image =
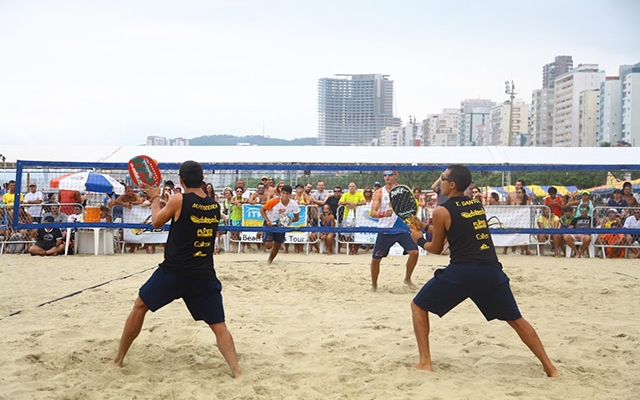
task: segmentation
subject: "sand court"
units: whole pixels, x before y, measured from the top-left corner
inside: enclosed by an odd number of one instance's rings
[[[123,370],[111,367],[125,320],[140,286],[152,274],[151,268],[163,255],[131,254],[105,256],[33,257],[21,255],[0,255],[0,364],[0,399],[102,399],[125,398],[201,399],[360,398],[364,399],[553,398],[634,399],[640,392],[640,315],[640,268],[636,260],[556,259],[551,257],[501,256],[523,315],[536,327],[549,355],[563,376],[549,380],[536,359],[506,323],[495,321],[488,324],[473,304],[467,300],[442,319],[432,316],[431,343],[435,374],[411,369],[418,355],[408,306],[415,292],[402,284],[405,257],[382,260],[378,293],[369,292],[369,255],[331,256],[280,254],[271,266],[266,265],[267,253],[247,254],[223,254],[216,257],[216,269],[222,282],[228,326],[234,338],[245,378],[235,381],[215,345],[215,337],[203,322],[193,322],[182,301],[177,301],[155,313],[148,313],[143,330],[126,357]],[[449,262],[447,257],[429,255],[420,258],[413,280],[421,286],[435,270]],[[72,296],[38,307],[37,305],[78,292]]]

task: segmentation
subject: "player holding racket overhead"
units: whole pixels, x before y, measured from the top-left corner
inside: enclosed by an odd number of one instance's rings
[[[447,201],[434,210],[432,219],[433,237],[432,242],[426,242],[421,231],[427,226],[417,218],[412,218],[412,238],[427,251],[434,254],[440,254],[447,236],[450,246],[450,263],[446,268],[436,270],[433,278],[428,281],[414,298],[411,305],[414,329],[419,351],[419,363],[414,366],[421,370],[433,371],[431,360],[429,342],[429,311],[441,317],[467,298],[471,298],[488,321],[496,318],[507,322],[517,333],[521,339],[541,362],[546,373],[550,377],[559,376],[558,372],[548,357],[542,343],[534,329],[521,315],[509,285],[509,278],[502,270],[502,266],[498,260],[488,227],[484,208],[479,200],[465,196],[464,192],[471,182],[471,172],[463,165],[452,165],[441,176],[442,194],[448,197]]]
[[[180,183],[184,189],[183,193],[173,195],[162,209],[160,202],[160,187],[144,187],[151,200],[153,228],[159,228],[171,221],[163,261],[139,291],[139,295],[126,322],[114,362],[116,366],[121,367],[125,356],[133,341],[140,333],[146,313],[150,310],[155,311],[177,299],[182,298],[194,319],[203,320],[209,325],[216,337],[217,346],[231,369],[233,377],[237,378],[242,375],[233,339],[226,326],[221,291],[221,284],[216,275],[213,258],[214,244],[220,216],[220,210],[217,202],[206,195],[202,188],[203,178],[203,170],[201,165],[194,161],[184,161],[179,168]]]
[[[378,233],[372,254],[371,267],[371,291],[375,292],[377,288],[381,259],[387,256],[390,248],[396,243],[400,244],[408,255],[404,283],[412,289],[419,288],[412,282],[411,277],[417,263],[419,255],[418,249],[409,232],[392,234],[382,233]],[[372,197],[371,216],[378,219],[378,227],[383,228],[406,228],[407,224],[394,213],[390,205],[390,193],[391,189],[397,186],[397,171],[388,170],[383,172],[385,184],[380,190],[376,190]]]

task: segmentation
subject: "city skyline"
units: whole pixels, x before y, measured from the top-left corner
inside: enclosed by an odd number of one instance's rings
[[[395,2],[393,8],[382,2],[325,2],[321,4],[245,1],[136,3],[98,1],[84,4],[67,1],[4,2],[0,7],[0,50],[5,58],[0,65],[0,130],[5,144],[59,143],[62,138],[70,143],[135,145],[145,143],[147,135],[192,138],[212,134],[259,135],[288,139],[317,136],[317,81],[338,74],[386,74],[395,83],[394,114],[405,122],[414,115],[419,121],[446,108],[457,108],[464,99],[489,99],[499,104],[507,99],[502,82],[513,79],[519,98],[530,103],[533,90],[542,88],[542,67],[559,55],[572,55],[574,65],[595,63],[609,75],[617,75],[619,65],[640,62],[636,44],[640,28],[633,23],[640,10],[635,2],[620,0],[611,2],[595,1],[539,2],[535,6],[496,1],[482,5],[469,1],[453,5]]]

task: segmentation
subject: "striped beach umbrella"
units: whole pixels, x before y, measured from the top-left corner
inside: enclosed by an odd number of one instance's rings
[[[49,186],[54,189],[69,190],[85,191],[101,193],[110,193],[114,192],[119,195],[124,193],[124,186],[111,176],[91,171],[85,171],[66,174],[52,179]]]

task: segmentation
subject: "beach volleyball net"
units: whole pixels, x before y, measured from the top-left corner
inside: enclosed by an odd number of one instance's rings
[[[605,233],[612,235],[604,244],[627,247],[638,246],[638,228],[625,227],[626,219],[635,217],[637,209],[629,207],[616,207],[616,217],[611,217],[611,208],[607,203],[616,184],[622,185],[622,180],[611,183],[608,170],[584,170],[584,166],[496,166],[470,165],[475,183],[486,202],[485,213],[496,245],[509,246],[551,242],[553,235],[594,235],[594,243]],[[16,188],[23,196],[15,196],[12,204],[0,204],[0,234],[5,241],[16,231],[27,231],[45,226],[67,229],[100,228],[118,230],[122,243],[165,243],[168,226],[158,230],[151,227],[151,209],[143,204],[129,207],[114,206],[109,202],[124,192],[126,186],[132,185],[126,163],[89,163],[34,161],[17,161],[15,174]],[[343,164],[339,165],[261,164],[220,164],[203,162],[205,181],[214,185],[219,203],[224,204],[224,188],[233,189],[241,178],[250,192],[254,191],[263,176],[273,179],[274,183],[283,182],[292,186],[312,184],[315,193],[318,181],[324,182],[326,196],[340,198],[346,193],[350,182],[356,182],[358,192],[375,191],[377,182],[384,184],[382,172],[386,170],[398,171],[398,183],[414,188],[420,203],[418,217],[428,223],[437,204],[437,193],[431,188],[447,165],[409,165]],[[317,242],[322,233],[333,232],[337,242],[366,245],[375,243],[376,234],[407,232],[408,228],[380,228],[376,217],[370,214],[371,203],[355,206],[334,206],[335,226],[321,226],[322,207],[312,204],[301,204],[300,220],[289,226],[265,227],[260,212],[261,204],[246,204],[242,206],[241,217],[233,221],[226,218],[219,228],[231,242],[249,243],[261,241],[261,233],[267,230],[286,233],[287,243],[306,244]],[[554,210],[545,204],[543,199],[553,185],[569,204],[582,199],[581,190],[591,188],[589,199],[592,203],[589,211],[592,221],[588,227],[570,228],[554,221]],[[531,204],[523,205],[488,205],[490,197],[496,197],[502,202],[516,188],[509,183],[523,177],[530,183],[525,188]],[[179,184],[178,163],[159,163],[163,179]],[[619,175],[631,175],[634,193],[640,189],[633,179],[638,177],[640,166],[627,166],[627,171],[613,171]],[[34,194],[29,193],[31,184],[42,197],[42,203],[31,204]],[[565,181],[566,176],[578,170],[580,182]],[[578,214],[578,204],[573,204],[571,216]],[[54,215],[54,222],[45,222],[46,215]],[[338,188],[342,190],[337,196],[333,191]],[[617,223],[604,223],[611,218]]]

